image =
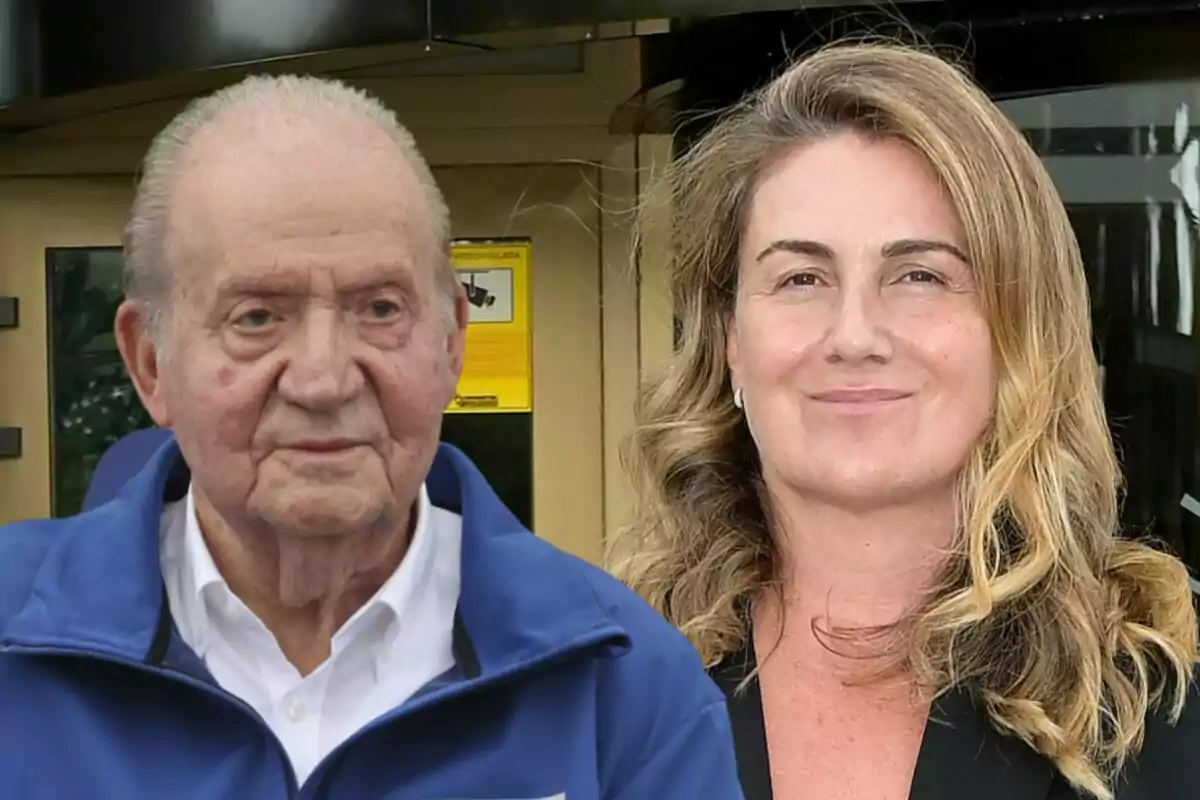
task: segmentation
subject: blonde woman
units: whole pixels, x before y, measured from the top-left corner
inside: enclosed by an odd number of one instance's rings
[[[932,54],[897,46],[843,43],[807,57],[726,117],[675,164],[670,182],[679,231],[673,281],[684,337],[673,364],[644,397],[632,460],[642,502],[637,524],[616,542],[613,568],[691,638],[728,694],[747,800],[829,800],[1115,798],[1158,800],[1200,797],[1200,715],[1192,686],[1197,624],[1186,570],[1175,558],[1118,536],[1119,470],[1106,425],[1091,344],[1085,275],[1067,215],[1040,161],[988,98],[959,70]]]

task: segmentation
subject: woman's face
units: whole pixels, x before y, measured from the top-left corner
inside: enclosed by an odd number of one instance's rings
[[[726,349],[734,387],[743,389],[746,418],[757,444],[767,483],[774,493],[783,488],[820,502],[867,510],[950,491],[971,450],[987,426],[995,393],[995,368],[990,336],[957,217],[931,168],[917,152],[903,143],[844,133],[796,149],[765,172],[750,205],[740,258],[738,294]]]

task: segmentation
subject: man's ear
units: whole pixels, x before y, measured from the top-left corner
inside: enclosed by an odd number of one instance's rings
[[[458,284],[452,298],[453,320],[447,333],[447,347],[450,369],[457,384],[463,368],[466,332],[469,319],[469,303],[464,289]]]
[[[114,327],[117,344],[127,371],[144,407],[159,427],[169,427],[171,423],[159,373],[159,351],[149,331],[149,323],[142,305],[132,300],[125,300],[117,310]]]

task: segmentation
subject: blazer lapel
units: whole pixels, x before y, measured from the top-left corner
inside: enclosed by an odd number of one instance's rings
[[[751,678],[743,688],[742,684],[755,667],[756,661],[752,643],[748,643],[743,651],[729,657],[711,672],[713,679],[725,695],[733,736],[740,783],[746,800],[772,800],[771,777],[760,688],[757,677]]]
[[[1045,800],[1053,787],[1055,772],[1051,763],[1015,737],[1001,735],[989,723],[985,712],[965,690],[954,690],[934,702],[923,738],[910,791],[910,800]]]

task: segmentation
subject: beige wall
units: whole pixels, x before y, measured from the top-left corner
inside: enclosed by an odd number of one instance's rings
[[[616,39],[583,45],[580,69],[557,74],[394,77],[384,67],[357,68],[353,81],[383,98],[413,130],[446,191],[458,236],[527,235],[533,237],[534,415],[535,524],[540,534],[587,558],[598,558],[604,531],[626,520],[631,498],[618,459],[619,443],[630,430],[636,385],[641,371],[670,350],[670,316],[661,280],[667,255],[665,242],[644,242],[637,258],[628,226],[645,174],[668,153],[665,138],[610,134],[609,121],[617,106],[635,94],[641,82],[636,39]],[[131,190],[133,172],[150,136],[188,101],[185,95],[99,111],[41,128],[0,144],[0,294],[17,294],[22,302],[22,328],[0,334],[0,422],[25,428],[25,457],[0,464],[0,521],[48,513],[50,487],[44,257],[45,246],[115,244]],[[321,72],[320,59],[288,67]],[[130,102],[151,90],[131,90]]]
[[[18,296],[20,305],[20,328],[0,332],[0,425],[16,425],[23,429],[23,457],[15,460],[0,460],[0,522],[23,517],[48,515],[50,508],[50,448],[45,247],[50,244],[57,246],[83,246],[114,243],[112,233],[119,230],[133,192],[130,179],[95,177],[84,179],[0,179],[0,294]]]

